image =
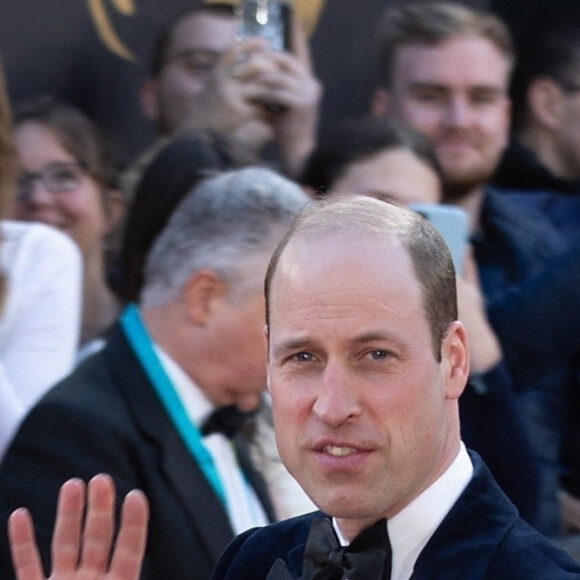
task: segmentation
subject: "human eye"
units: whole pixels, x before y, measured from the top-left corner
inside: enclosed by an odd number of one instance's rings
[[[209,74],[217,65],[220,55],[216,53],[208,51],[199,51],[197,50],[182,54],[181,61],[184,66],[190,73],[197,74]]]
[[[310,353],[306,352],[298,352],[300,353],[293,354],[290,358],[294,361],[299,363],[303,363],[310,362],[314,360],[314,356]]]
[[[52,189],[57,190],[68,190],[76,188],[79,183],[80,176],[78,168],[71,166],[52,166],[47,169],[45,176]]]
[[[475,105],[479,106],[483,106],[487,105],[494,104],[498,101],[498,95],[497,91],[493,90],[485,89],[474,91],[471,96],[471,102]]]
[[[389,351],[382,349],[372,349],[366,353],[368,358],[372,360],[374,360],[379,361],[389,359],[390,355]]]
[[[414,93],[415,100],[427,104],[440,104],[444,102],[445,96],[443,92],[439,89],[435,87],[422,87],[415,90]]]
[[[271,361],[273,366],[280,369],[285,372],[291,374],[309,372],[317,367],[317,359],[314,354],[304,351],[291,351],[289,352],[280,352],[273,354]]]

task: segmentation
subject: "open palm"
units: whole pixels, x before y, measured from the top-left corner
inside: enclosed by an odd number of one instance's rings
[[[48,580],[138,580],[147,536],[148,506],[144,493],[134,489],[126,496],[123,504],[118,535],[114,542],[114,518],[115,488],[110,476],[100,474],[91,479],[85,492],[85,484],[80,480],[69,480],[60,489],[52,546],[52,572]],[[45,580],[40,558],[34,535],[32,518],[26,509],[17,509],[10,517],[8,527],[13,564],[17,580]]]

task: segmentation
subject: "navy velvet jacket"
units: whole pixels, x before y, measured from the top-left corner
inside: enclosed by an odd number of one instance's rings
[[[412,576],[412,580],[564,580],[580,578],[580,568],[568,555],[556,548],[520,518],[516,510],[496,484],[479,456],[472,453],[471,457],[474,464],[474,477],[420,554]],[[326,517],[320,511],[261,528],[250,530],[233,541],[221,558],[212,576],[212,580],[277,580],[281,578],[299,579],[301,575],[304,547],[311,521],[315,518]],[[282,569],[282,574],[269,576],[271,568],[279,559],[284,563],[276,563]]]

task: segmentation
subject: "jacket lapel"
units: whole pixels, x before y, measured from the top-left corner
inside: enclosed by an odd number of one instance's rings
[[[226,511],[170,421],[149,380],[134,354],[119,325],[112,329],[105,353],[109,361],[109,366],[133,415],[135,423],[146,439],[155,441],[159,452],[159,473],[164,474],[190,520],[200,542],[204,544],[212,560],[216,561],[225,547],[234,537]]]
[[[204,543],[213,560],[217,561],[226,546],[234,537],[225,509],[196,463],[188,452],[179,435],[169,424],[161,445],[161,467],[196,529],[199,530],[198,536],[201,543]]]
[[[298,577],[291,575],[286,565],[282,559],[277,559],[268,574],[265,580],[295,580],[300,577]]]
[[[470,456],[474,465],[474,473],[472,479],[456,503],[440,525],[419,556],[412,576],[412,580],[424,580],[441,577],[447,580],[479,580],[485,577],[488,566],[498,545],[515,524],[518,516],[516,508],[512,505],[494,481],[479,456],[470,452]]]
[[[255,468],[252,461],[248,443],[243,433],[239,433],[233,439],[233,444],[238,462],[245,476],[253,488],[270,522],[276,521],[276,516],[264,478],[261,475]]]

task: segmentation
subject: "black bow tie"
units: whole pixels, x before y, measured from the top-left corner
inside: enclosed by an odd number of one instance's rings
[[[352,580],[390,580],[391,568],[391,548],[385,519],[381,520],[358,535],[349,546],[341,547],[339,543],[329,520],[326,518],[312,521],[305,548],[302,580],[341,580],[345,578]]]
[[[205,436],[214,433],[220,433],[231,439],[237,434],[245,422],[255,414],[255,411],[245,412],[241,411],[234,405],[231,405],[223,407],[217,408],[204,421],[201,428],[201,433]]]

